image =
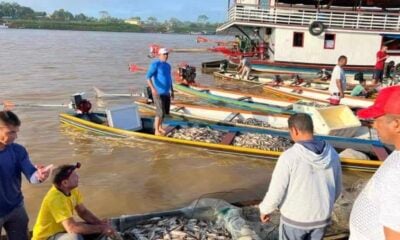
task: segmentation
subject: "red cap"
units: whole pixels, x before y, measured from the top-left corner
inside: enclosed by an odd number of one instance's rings
[[[362,119],[373,119],[377,118],[386,114],[400,114],[400,86],[394,86],[392,87],[388,87],[381,90],[378,95],[373,105],[367,108],[359,110],[357,113],[357,116]]]

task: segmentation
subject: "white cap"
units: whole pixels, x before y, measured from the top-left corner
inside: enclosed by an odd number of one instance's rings
[[[169,53],[169,52],[167,48],[160,48],[158,52],[158,54],[165,54]]]

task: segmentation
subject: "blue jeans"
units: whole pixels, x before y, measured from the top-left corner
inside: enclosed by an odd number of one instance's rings
[[[28,240],[28,223],[29,219],[23,204],[20,206],[16,208],[6,216],[0,217],[0,237],[1,235],[1,229],[4,228],[6,232],[8,240]]]
[[[326,229],[326,227],[321,228],[309,229],[301,229],[289,226],[282,223],[280,223],[279,236],[279,240],[322,240],[324,236]]]

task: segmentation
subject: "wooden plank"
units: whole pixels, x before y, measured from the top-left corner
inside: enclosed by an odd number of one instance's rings
[[[226,119],[223,120],[225,121],[230,122],[241,114],[240,112],[234,113],[235,112],[231,113]],[[231,118],[232,113],[233,115]]]
[[[178,127],[176,126],[170,126],[170,125],[166,127],[165,130],[165,137],[167,135],[172,131]]]
[[[388,156],[389,154],[386,149],[382,146],[380,146],[372,145],[372,149],[373,151],[376,155],[380,161],[384,161]]]
[[[231,143],[232,143],[234,139],[237,134],[236,130],[235,132],[229,132],[225,134],[221,141],[221,144],[227,145],[231,145]]]
[[[327,236],[322,239],[324,240],[347,240],[349,236],[349,234],[347,233],[339,233],[341,234],[336,234],[332,236]]]
[[[251,100],[252,97],[250,96],[245,96],[238,98],[235,100],[242,101],[247,100]]]
[[[176,112],[177,112],[184,109],[186,107],[182,106],[178,106],[180,107],[176,107],[172,109],[171,110],[171,111]]]

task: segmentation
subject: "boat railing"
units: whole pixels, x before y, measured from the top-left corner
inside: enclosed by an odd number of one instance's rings
[[[238,22],[260,24],[268,24],[291,25],[307,26],[314,21],[319,21],[329,28],[336,28],[352,30],[356,30],[383,31],[392,32],[400,30],[400,14],[380,11],[342,11],[325,9],[301,8],[279,8],[261,9],[256,6],[246,5],[234,5],[229,9],[227,22],[218,28],[219,31],[223,30],[234,22]]]

